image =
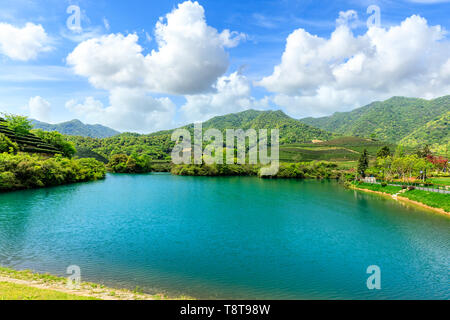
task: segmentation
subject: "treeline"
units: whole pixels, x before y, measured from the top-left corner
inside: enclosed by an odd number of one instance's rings
[[[414,154],[407,154],[402,146],[399,146],[393,154],[387,146],[379,150],[376,160],[370,166],[367,152],[364,151],[359,160],[356,175],[362,177],[371,176],[379,178],[386,181],[391,181],[398,179],[404,182],[418,179],[425,181],[429,176],[448,172],[448,159],[441,156],[434,156],[428,146],[426,146]]]
[[[72,158],[76,151],[72,143],[66,140],[64,136],[57,132],[47,132],[40,130],[32,130],[32,126],[30,122],[26,117],[11,115],[8,114],[3,121],[8,128],[5,132],[19,142],[14,142],[5,134],[0,133],[0,191],[8,191],[56,186],[65,184],[103,179],[106,174],[106,169],[103,163],[91,158],[75,159]],[[41,143],[47,144],[55,151],[53,156],[47,152],[19,152],[27,149],[29,142],[38,141],[37,147]],[[28,139],[22,139],[25,135]],[[38,147],[32,150],[40,150]]]
[[[261,171],[262,167],[259,165],[244,165],[230,164],[196,165],[192,164],[188,165],[177,165],[172,168],[171,173],[176,175],[189,176],[260,176],[264,178],[285,179],[339,179],[340,173],[337,169],[337,164],[326,162],[303,162],[301,163],[281,163],[277,174],[272,176],[261,176]]]
[[[0,191],[7,191],[55,186],[72,183],[104,179],[106,172],[104,164],[93,159],[71,159],[65,158],[59,155],[51,158],[47,158],[34,154],[21,153],[17,154],[0,153]]]

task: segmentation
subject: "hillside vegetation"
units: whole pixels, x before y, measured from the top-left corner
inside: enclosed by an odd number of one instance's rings
[[[69,142],[59,132],[48,132],[40,130],[29,130],[33,127],[27,117],[12,115],[7,115],[0,123],[0,192],[54,186],[72,183],[104,179],[106,172],[105,164],[91,158],[71,159],[76,152],[73,144]]]
[[[362,137],[369,138],[370,137],[393,143],[398,143],[403,139],[417,131],[424,131],[427,126],[431,129],[429,123],[437,120],[444,116],[450,109],[450,96],[445,96],[440,98],[432,100],[398,97],[394,97],[388,100],[381,102],[375,102],[363,107],[350,112],[336,113],[329,117],[315,118],[307,118],[300,120],[309,125],[342,135]],[[427,135],[416,134],[413,136],[421,139],[415,141],[408,138],[405,142],[419,145],[430,144],[434,141],[448,137],[448,130],[444,132],[436,129],[433,134]]]
[[[20,129],[18,132],[14,131],[14,127],[13,127],[4,119],[0,117],[0,135],[6,136],[10,141],[16,144],[17,149],[16,151],[30,152],[33,153],[53,154],[62,153],[54,146],[33,134],[28,131],[20,132]]]
[[[317,143],[297,144],[280,145],[280,161],[285,162],[294,162],[319,160],[324,161],[357,161],[361,153],[366,149],[369,155],[374,158],[379,150],[386,145],[391,149],[395,149],[394,145],[375,140],[353,137],[342,137]]]
[[[400,142],[400,144],[407,145],[413,147],[419,147],[423,145],[424,141],[429,144],[431,149],[440,154],[450,157],[450,110],[447,113],[435,120],[428,122],[425,126],[420,127],[404,138]]]
[[[40,129],[51,132],[56,131],[60,133],[65,135],[82,136],[96,138],[103,138],[110,137],[116,135],[121,133],[105,126],[99,125],[89,125],[85,124],[78,120],[74,120],[57,124],[50,124],[42,122],[35,120],[31,120],[32,123],[35,129]]]

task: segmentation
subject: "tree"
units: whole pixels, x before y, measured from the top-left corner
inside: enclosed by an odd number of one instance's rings
[[[367,149],[364,149],[364,150],[358,162],[358,166],[357,171],[358,169],[358,174],[361,174],[362,177],[365,178],[365,173],[369,166],[368,154]]]
[[[384,146],[384,147],[380,149],[377,153],[377,158],[385,158],[389,156],[391,156],[391,152],[389,147],[388,146]]]
[[[425,145],[422,149],[417,152],[418,157],[423,158],[427,158],[428,156],[432,156],[432,153],[430,149],[429,145]]]
[[[29,121],[27,117],[12,114],[2,113],[2,114],[6,121],[7,125],[7,127],[11,130],[17,135],[21,136],[29,134],[30,131],[33,127],[32,123]]]

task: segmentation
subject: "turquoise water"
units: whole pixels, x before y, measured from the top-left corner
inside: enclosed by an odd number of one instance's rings
[[[69,265],[80,265],[83,280],[132,289],[138,286],[148,293],[163,292],[175,295],[184,294],[199,298],[322,299],[387,299],[449,299],[450,219],[445,216],[405,206],[389,199],[344,189],[334,182],[277,180],[261,180],[257,178],[220,178],[182,177],[163,174],[146,175],[110,175],[103,181],[38,190],[16,192],[0,195],[0,265],[63,275]],[[366,285],[366,268],[377,264],[381,269],[381,290],[369,291]]]

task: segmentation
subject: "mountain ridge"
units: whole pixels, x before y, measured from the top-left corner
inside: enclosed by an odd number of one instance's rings
[[[35,129],[41,129],[45,131],[57,131],[62,134],[74,136],[81,136],[95,138],[107,138],[116,135],[120,134],[120,132],[105,126],[98,124],[91,125],[89,124],[85,124],[77,119],[56,124],[51,124],[32,119],[30,119]]]
[[[389,142],[398,143],[403,139],[428,123],[442,117],[450,108],[450,94],[436,99],[429,100],[417,98],[409,98],[396,96],[384,101],[377,101],[348,112],[339,112],[327,117],[315,118],[305,118],[299,120],[305,123],[305,124],[342,135],[362,137],[372,137]],[[429,143],[426,140],[420,143]]]

